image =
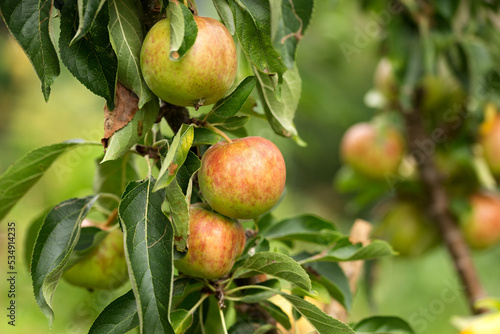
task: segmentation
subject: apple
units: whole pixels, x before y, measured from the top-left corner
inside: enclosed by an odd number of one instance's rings
[[[236,139],[231,142],[222,141],[210,147],[203,156],[201,162],[201,167],[198,173],[199,186],[203,196],[214,210],[228,217],[239,219],[251,219],[269,211],[279,200],[284,190],[286,178],[286,169],[283,157],[279,149],[270,141],[261,137],[248,137],[240,139]]]
[[[210,105],[221,99],[232,85],[235,79],[237,67],[237,58],[235,45],[231,35],[223,24],[213,18],[194,16],[198,29],[196,41],[182,59],[176,61],[170,58],[170,19],[164,19],[156,23],[147,34],[143,43],[140,56],[141,69],[145,81],[154,94],[166,102],[179,106],[193,106]]]
[[[189,246],[188,251],[185,257],[174,262],[175,266],[180,272],[189,276],[210,279],[214,280],[222,277],[229,273],[237,259],[243,251],[245,246],[245,232],[242,226],[238,221],[225,217],[220,214],[210,211],[195,205],[190,206],[190,225]]]
[[[490,119],[483,123],[481,130],[481,134],[480,143],[483,149],[484,157],[487,163],[492,174],[496,176],[500,176],[500,115],[495,115]]]
[[[128,273],[124,250],[123,232],[118,228],[113,230],[106,235],[99,245],[81,260],[72,266],[64,272],[63,277],[70,284],[91,289],[116,289],[128,280]]]
[[[440,172],[443,177],[443,183],[448,191],[455,196],[467,195],[476,191],[480,186],[480,182],[476,168],[474,156],[469,147],[452,147],[448,146],[445,150],[438,149],[435,151],[434,158],[435,163]]]
[[[389,209],[383,217],[381,222],[374,232],[375,236],[385,240],[391,244],[394,249],[402,256],[408,257],[421,255],[435,246],[439,243],[439,236],[437,228],[423,213],[423,209],[412,203],[404,201],[397,201],[391,205]]]
[[[422,89],[423,94],[422,101],[422,110],[430,115],[439,115],[438,120],[442,121],[443,114],[452,110],[458,110],[457,107],[466,103],[467,96],[465,92],[458,82],[452,76],[434,75],[425,75],[420,82],[420,86]]]
[[[498,194],[488,193],[475,193],[470,198],[470,209],[460,217],[461,225],[466,240],[471,247],[478,249],[484,249],[496,244],[500,241],[500,197]]]
[[[349,128],[344,135],[341,141],[340,148],[342,160],[359,173],[372,178],[383,178],[390,174],[396,173],[405,150],[405,145],[403,136],[396,128],[389,126],[382,128],[370,123],[357,123]]]

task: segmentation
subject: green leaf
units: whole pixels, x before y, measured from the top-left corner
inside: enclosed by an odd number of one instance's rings
[[[212,109],[212,112],[217,116],[223,118],[228,118],[233,116],[240,110],[247,100],[249,96],[253,90],[256,84],[256,78],[253,76],[249,76],[242,80],[232,92],[228,95],[222,99],[217,102]]]
[[[264,73],[270,74],[277,73],[280,77],[287,70],[279,54],[274,48],[271,38],[271,15],[269,0],[230,0],[229,4],[235,20],[236,26],[236,32],[243,50],[249,59],[256,67],[260,71]]]
[[[228,118],[222,123],[219,126],[227,130],[236,130],[242,127],[249,121],[250,117],[248,116],[235,116]]]
[[[256,70],[254,71],[257,77],[257,90],[267,117],[270,124],[274,132],[281,136],[294,138],[299,144],[303,145],[298,136],[293,120],[298,104],[301,93],[301,79],[297,67],[295,67],[286,72],[283,76],[283,83],[281,87],[281,100],[277,99],[274,90],[274,85],[272,77]]]
[[[281,29],[278,29],[278,32],[276,36],[276,45],[278,45],[281,52],[282,58],[286,66],[290,69],[294,67],[297,47],[300,40],[303,36],[310,22],[314,8],[314,0],[283,0],[281,7]]]
[[[0,3],[0,11],[10,31],[26,53],[41,81],[43,94],[46,101],[48,101],[50,93],[50,87],[53,83],[60,72],[59,60],[49,32],[51,17],[52,1],[26,0],[2,0]]]
[[[79,236],[78,241],[65,266],[65,270],[67,270],[72,266],[83,259],[97,247],[104,239],[109,233],[109,232],[97,227],[82,227]]]
[[[189,210],[191,201],[192,185],[192,176],[198,171],[201,166],[201,161],[193,152],[189,151],[188,155],[182,167],[180,168],[176,178],[166,187],[166,199],[169,205],[171,218],[174,224],[174,235],[175,245],[177,250],[183,252],[187,252],[188,244],[190,215]],[[182,184],[180,186],[178,181]],[[183,186],[187,183],[185,188]]]
[[[269,324],[264,324],[259,327],[258,327],[253,334],[265,334],[270,332],[270,330],[275,329],[276,329],[276,326]]]
[[[90,329],[88,334],[123,334],[139,326],[139,320],[137,310],[137,305],[133,291],[129,290],[128,292],[110,303],[99,315],[95,320]]]
[[[247,259],[241,268],[249,269],[249,270],[271,275],[290,282],[307,291],[311,291],[311,282],[305,270],[294,260],[288,256],[282,254],[266,251],[268,252],[259,252]]]
[[[320,334],[356,334],[348,325],[341,322],[328,315],[314,305],[296,296],[281,292],[279,294],[289,302],[290,302],[294,309],[306,319],[315,329]]]
[[[262,232],[263,236],[268,239],[286,240],[291,241],[299,240],[324,245],[328,245],[343,236],[332,223],[319,217],[307,214],[283,220],[270,226]]]
[[[139,176],[134,161],[134,157],[131,153],[127,153],[115,160],[112,160],[97,164],[96,172],[94,177],[93,186],[94,193],[109,193],[120,197],[129,182],[139,179]],[[118,202],[112,198],[106,197],[100,197],[97,203],[100,206],[110,211],[111,211],[118,207]]]
[[[77,41],[70,45],[72,38],[76,32],[76,28],[78,24],[77,0],[66,0],[61,12],[61,32],[59,40],[60,53],[62,61],[72,74],[93,93],[106,99],[107,105],[110,110],[114,109],[114,100],[117,72],[117,59],[110,42],[108,29],[109,17],[107,6],[103,6],[96,17],[92,26],[84,38]]]
[[[166,315],[169,314],[173,280],[173,229],[171,223],[162,211],[161,207],[165,196],[165,190],[153,192],[155,180],[151,178],[143,181],[129,183],[123,195],[119,208],[119,216],[122,224],[125,237],[125,252],[131,278],[132,288],[136,297],[139,320],[142,333],[174,333],[173,327],[169,323]]]
[[[328,251],[327,255],[319,261],[331,261],[335,262],[344,261],[367,260],[387,256],[393,256],[397,254],[387,242],[380,240],[375,240],[364,247],[361,243],[353,244],[350,242],[348,237],[345,237],[337,242],[334,248]]]
[[[289,330],[291,329],[291,325],[290,320],[287,314],[278,306],[271,302],[267,301],[262,303],[261,302],[261,306],[279,323],[286,329]]]
[[[272,291],[255,288],[246,289],[240,298],[240,302],[245,303],[256,303],[267,300],[276,294],[276,293]],[[265,286],[279,291],[281,287],[280,281],[277,279],[270,279],[259,283],[255,285],[261,286]]]
[[[173,290],[172,295],[175,297],[184,295],[186,289],[189,285],[191,282],[191,278],[187,277],[178,277],[174,279],[173,286]]]
[[[158,114],[159,108],[159,103],[155,99],[145,104],[142,108],[138,110],[133,119],[124,127],[113,134],[109,140],[105,156],[102,162],[117,159],[127,152],[136,144],[141,140],[142,140],[152,127]]]
[[[170,2],[167,8],[167,16],[170,20],[170,60],[175,61],[181,60],[188,51],[195,43],[198,32],[198,28],[191,11],[183,4],[179,2]]]
[[[140,67],[140,52],[144,36],[142,21],[143,17],[141,3],[135,0],[108,0],[109,12],[110,19],[109,24],[109,29],[110,39],[118,60],[118,81],[126,87],[132,90],[139,98],[139,108],[141,108],[149,101],[155,99],[154,95],[150,90],[143,79]]]
[[[194,130],[194,137],[192,146],[207,145],[212,145],[220,141],[222,137],[211,130],[201,127],[195,127]]]
[[[34,219],[30,224],[27,230],[26,234],[24,238],[24,255],[25,263],[29,272],[30,266],[32,259],[32,255],[35,243],[40,229],[48,212],[49,211],[45,211]]]
[[[189,125],[183,124],[181,128],[174,137],[167,154],[165,158],[162,162],[162,166],[158,176],[158,180],[155,186],[154,191],[167,187],[175,178],[179,169],[185,161],[194,139],[194,134],[193,125]]]
[[[231,35],[234,35],[235,31],[235,29],[234,18],[228,3],[227,0],[213,0],[214,7],[215,7],[222,21],[227,28]]]
[[[189,329],[193,322],[193,314],[188,312],[188,311],[183,309],[180,309],[173,311],[170,315],[171,322],[175,332],[175,334],[183,334]]]
[[[305,264],[306,271],[310,272],[310,277],[312,281],[315,281],[321,284],[327,289],[329,294],[343,306],[346,310],[350,310],[352,302],[352,293],[347,279],[343,271],[337,263],[331,262],[316,262],[312,263]]]
[[[78,0],[78,14],[79,22],[77,31],[70,44],[71,44],[77,41],[87,33],[90,29],[99,12],[106,0]]]
[[[402,319],[397,317],[387,316],[376,316],[361,320],[361,321],[353,327],[357,334],[368,334],[375,333],[388,334],[392,333],[397,334],[413,334],[415,333],[407,322]]]
[[[190,150],[184,163],[177,173],[177,181],[184,194],[187,194],[190,181],[194,173],[200,169],[201,165],[201,161],[195,153]]]
[[[188,247],[187,243],[189,236],[189,227],[190,215],[189,211],[192,186],[192,182],[190,180],[188,187],[188,195],[185,195],[175,179],[166,187],[166,199],[170,207],[170,214],[174,227],[175,245],[177,250],[181,252],[186,252]]]
[[[24,195],[44,174],[53,163],[58,158],[64,153],[73,148],[84,145],[99,145],[96,143],[92,143],[81,140],[74,140],[38,148],[30,152],[10,166],[5,173],[0,176],[0,219],[3,219],[10,210]]]
[[[69,257],[78,241],[80,233],[80,225],[96,200],[98,196],[90,196],[82,198],[67,200],[54,207],[47,215],[40,230],[35,245],[31,265],[31,272],[34,294],[40,308],[49,321],[49,326],[51,326],[54,318],[54,313],[52,307],[52,301],[55,290]]]
[[[232,325],[228,330],[228,334],[255,334],[255,333],[262,324],[260,323],[254,322],[250,320],[240,320]]]

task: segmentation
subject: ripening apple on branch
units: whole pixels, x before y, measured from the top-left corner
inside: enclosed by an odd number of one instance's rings
[[[217,213],[209,211],[199,206],[192,205],[190,209],[190,225],[189,248],[185,257],[180,260],[175,261],[176,268],[182,273],[190,276],[209,279],[218,279],[229,273],[233,266],[237,258],[243,251],[245,244],[245,233],[241,224],[237,221],[223,216]]]
[[[120,228],[115,228],[106,235],[99,245],[81,260],[65,271],[63,277],[67,282],[73,285],[87,288],[91,290],[96,289],[116,289],[125,283],[128,279],[128,273],[124,250],[123,234]]]
[[[248,219],[255,218],[265,213],[275,206],[282,195],[285,186],[286,176],[286,169],[283,157],[279,149],[270,141],[261,137],[247,137],[240,139],[236,139],[229,142],[219,142],[208,149],[202,157],[202,165],[198,175],[200,188],[204,198],[215,211],[232,218],[241,219]]]
[[[171,60],[170,45],[171,32],[170,19],[165,19],[158,22],[153,26],[146,36],[141,49],[141,69],[145,80],[150,89],[160,98],[169,103],[180,106],[199,106],[213,104],[224,96],[235,80],[237,65],[236,48],[232,37],[225,26],[215,19],[207,17],[193,16],[199,30],[194,44],[183,58],[179,60]]]

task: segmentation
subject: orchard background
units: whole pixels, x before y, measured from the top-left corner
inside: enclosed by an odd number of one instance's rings
[[[375,222],[372,205],[361,205],[359,196],[343,191],[339,183],[339,171],[344,167],[340,157],[340,141],[347,128],[356,123],[370,120],[379,112],[377,96],[369,93],[374,87],[373,79],[376,67],[385,51],[382,44],[386,36],[386,30],[403,18],[382,1],[370,7],[369,1],[316,1],[313,19],[298,49],[297,63],[302,79],[302,93],[295,117],[296,128],[308,147],[301,147],[289,139],[276,135],[268,124],[259,119],[251,119],[246,126],[249,134],[268,138],[281,149],[287,165],[287,188],[285,197],[274,210],[274,215],[280,219],[306,213],[313,213],[332,221],[347,235],[356,217]],[[31,149],[75,138],[97,141],[103,136],[103,99],[93,94],[73,78],[65,67],[61,67],[61,74],[54,83],[49,101],[45,103],[40,90],[40,83],[27,58],[1,21],[0,26],[0,135],[0,173]],[[386,257],[369,263],[370,274],[361,278],[348,320],[354,322],[376,314],[398,316],[406,320],[417,333],[458,333],[457,329],[451,325],[451,318],[458,316],[468,316],[470,312],[463,286],[456,274],[446,248],[441,245],[417,257]],[[75,150],[62,156],[46,174],[8,214],[1,225],[0,272],[6,272],[5,222],[14,221],[17,225],[17,319],[15,328],[9,327],[3,319],[0,323],[0,333],[48,333],[47,320],[39,309],[33,295],[31,281],[23,245],[28,235],[29,223],[45,210],[69,198],[85,196],[91,193],[95,162],[102,154],[101,146]],[[113,292],[102,291],[91,293],[60,281],[53,303],[56,317],[51,333],[85,333],[104,306],[128,290],[127,285]],[[490,296],[500,296],[498,257],[500,250],[499,245],[480,251],[471,251],[482,284]],[[481,121],[482,111],[488,99],[498,103],[495,93],[487,96],[480,91],[471,91],[469,95],[481,101],[475,116],[466,119],[472,123]],[[198,0],[199,15],[218,17],[211,3]],[[0,281],[1,305],[6,301],[7,282],[4,278]],[[375,195],[377,201],[382,201],[393,193],[383,191]],[[480,65],[484,55],[478,47],[475,61]],[[498,5],[493,1],[483,1],[489,4],[498,16]],[[197,111],[191,110],[192,117],[207,111],[203,109]],[[478,17],[473,17],[470,22],[480,24]],[[392,181],[387,179],[383,186],[390,187]],[[493,63],[499,64],[499,58],[494,58]],[[461,181],[468,182],[465,173]],[[170,131],[163,123],[165,132]]]

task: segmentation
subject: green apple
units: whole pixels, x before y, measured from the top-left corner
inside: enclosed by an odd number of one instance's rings
[[[214,280],[222,277],[230,272],[236,260],[241,254],[245,246],[245,232],[242,226],[238,221],[225,217],[220,214],[210,211],[195,205],[190,206],[190,225],[189,246],[188,251],[185,257],[174,262],[175,266],[180,272],[189,276],[204,278]]]
[[[379,226],[375,230],[374,235],[389,242],[396,251],[402,256],[417,256],[422,254],[437,245],[440,239],[438,231],[436,226],[424,216],[422,209],[412,203],[404,201],[397,201],[391,205],[388,211],[384,216]]]
[[[500,242],[500,196],[495,193],[475,193],[470,198],[470,209],[460,217],[462,229],[466,240],[471,247],[478,249],[484,249],[492,246]]]
[[[143,43],[140,56],[141,71],[145,81],[154,94],[163,100],[174,105],[183,106],[193,106],[210,105],[221,99],[232,85],[235,79],[237,67],[237,58],[235,45],[231,35],[223,24],[213,18],[194,16],[198,29],[197,37],[194,44],[181,60],[175,61],[170,58],[170,41],[171,35],[169,19],[164,19],[156,23],[147,34]]]
[[[279,149],[270,141],[261,137],[247,137],[240,139],[236,139],[229,143],[225,141],[219,142],[208,149],[202,157],[201,166],[198,175],[200,189],[204,198],[215,211],[232,218],[241,219],[249,219],[254,218],[268,211],[276,205],[284,190],[286,178],[286,169],[283,157]]]
[[[423,111],[429,114],[438,114],[441,118],[438,120],[442,121],[443,112],[444,113],[455,110],[458,110],[458,107],[465,104],[467,96],[464,90],[454,78],[450,76],[434,75],[426,75],[421,80],[420,85],[423,93],[422,104],[421,106]]]
[[[436,149],[434,156],[434,160],[436,165],[443,177],[443,183],[448,191],[455,196],[466,195],[476,191],[480,187],[480,183],[477,172],[473,153],[470,148],[461,146],[455,147],[449,145],[444,149]]]
[[[391,174],[396,174],[405,150],[405,144],[403,136],[396,128],[388,126],[383,128],[374,125],[370,123],[357,123],[349,128],[342,138],[340,150],[343,161],[349,165],[359,173],[372,178],[382,179]]]
[[[117,288],[123,284],[128,280],[128,273],[124,250],[123,232],[118,228],[113,230],[106,235],[99,245],[81,260],[64,272],[63,277],[70,284],[91,289],[113,289]]]

